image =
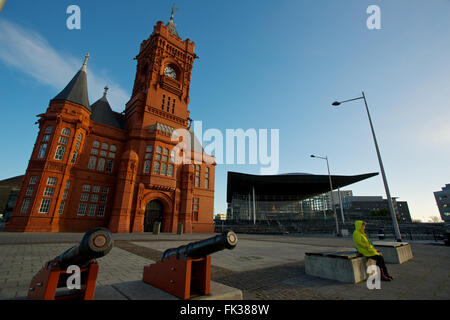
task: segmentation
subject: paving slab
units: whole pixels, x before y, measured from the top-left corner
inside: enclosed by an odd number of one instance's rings
[[[123,297],[128,300],[180,300],[179,298],[173,295],[146,283],[142,281],[132,281],[128,282],[125,282],[113,284],[105,288],[103,287],[95,296],[95,300],[116,300],[114,295],[111,292],[113,289]],[[211,281],[211,295],[198,296],[191,299],[192,300],[242,300],[242,291],[213,281]]]
[[[239,239],[237,246],[232,250],[224,250],[211,255],[213,265],[228,269],[236,272],[240,272],[265,268],[293,262],[303,261],[305,253],[312,250],[318,250],[315,246],[291,243],[286,243]],[[131,242],[135,245],[157,250],[161,253],[170,248],[175,248],[179,246],[188,244],[189,241],[150,241],[146,242]],[[322,250],[335,250],[335,247],[321,247]]]
[[[212,255],[212,281],[241,290],[244,299],[278,299],[282,300],[325,299],[372,299],[450,299],[450,247],[436,246],[426,242],[420,243],[410,241],[415,257],[402,265],[388,264],[388,269],[395,279],[391,282],[382,282],[382,293],[370,292],[364,283],[349,286],[332,280],[324,280],[306,275],[304,265],[304,252],[309,251],[337,251],[342,248],[353,247],[352,238],[318,237],[311,236],[239,235],[238,246],[233,250],[225,250]],[[84,234],[6,234],[0,231],[0,299],[10,299],[24,294],[33,275],[41,268],[44,263],[79,242]],[[140,234],[124,235],[114,235],[117,245],[106,257],[99,259],[100,271],[97,284],[97,293],[108,299],[116,300],[124,296],[111,285],[142,280],[143,266],[157,261],[164,250],[194,241],[210,238],[211,234],[180,235],[164,234],[157,235]]]

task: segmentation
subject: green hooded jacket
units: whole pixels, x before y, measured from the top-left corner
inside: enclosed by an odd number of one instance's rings
[[[355,230],[353,234],[353,240],[358,252],[367,257],[371,256],[380,255],[380,254],[373,246],[363,230],[362,231],[362,226],[364,222],[360,220],[356,220],[358,221],[355,221]]]

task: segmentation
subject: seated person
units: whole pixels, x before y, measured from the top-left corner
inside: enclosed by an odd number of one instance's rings
[[[375,249],[371,242],[368,238],[365,233],[365,229],[366,223],[363,221],[359,220],[355,222],[355,230],[353,234],[353,240],[357,249],[359,253],[368,258],[376,260],[376,265],[380,268],[381,272],[381,280],[385,281],[389,281],[394,280],[389,274],[385,264],[383,256]]]

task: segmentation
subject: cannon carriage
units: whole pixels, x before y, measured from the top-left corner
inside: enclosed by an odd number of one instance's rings
[[[153,264],[144,267],[143,278],[144,282],[174,295],[182,299],[189,299],[197,295],[206,295],[210,294],[211,263],[211,254],[226,249],[234,249],[237,243],[237,235],[230,230],[211,238],[200,241],[194,242],[175,248],[167,249],[163,254],[161,260]]]
[[[109,253],[113,246],[113,240],[111,232],[107,229],[103,228],[96,228],[86,232],[79,244],[69,249],[60,255],[45,263],[43,267],[33,278],[30,284],[27,299],[34,300],[55,300],[72,299],[93,300],[95,292],[96,281],[99,268],[96,259],[104,256]],[[57,293],[57,289],[67,287],[67,281],[72,273],[68,268],[72,266],[77,266],[80,271],[80,289],[66,290],[63,294]]]

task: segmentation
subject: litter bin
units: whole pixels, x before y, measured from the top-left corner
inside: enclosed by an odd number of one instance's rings
[[[177,233],[178,235],[182,235],[183,233],[183,224],[181,223],[179,223],[177,227]]]
[[[153,233],[154,235],[158,235],[160,234],[160,230],[161,224],[160,222],[155,222],[153,226]]]

